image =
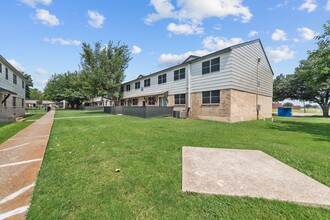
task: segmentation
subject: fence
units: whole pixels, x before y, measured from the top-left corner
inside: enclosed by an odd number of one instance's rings
[[[173,107],[164,107],[148,106],[144,107],[140,106],[115,106],[111,107],[104,107],[104,111],[105,113],[116,114],[120,114],[132,116],[145,118],[156,117],[172,117],[173,115]]]
[[[80,109],[85,110],[103,110],[104,106],[84,106]]]

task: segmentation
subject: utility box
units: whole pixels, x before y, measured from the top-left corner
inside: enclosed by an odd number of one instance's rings
[[[278,107],[278,116],[287,117],[291,117],[292,115],[292,108],[290,108]]]

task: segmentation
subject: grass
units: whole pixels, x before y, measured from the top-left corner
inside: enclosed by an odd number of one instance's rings
[[[38,111],[31,113],[27,114],[22,117],[27,118],[29,121],[23,122],[0,123],[0,143],[1,144],[17,133],[22,130],[34,122],[29,120],[36,120],[42,117],[45,113],[46,112],[36,112]]]
[[[265,152],[323,183],[330,187],[330,123],[329,119],[315,118],[275,118],[275,122],[267,121],[258,121],[230,124],[197,120],[184,120],[169,118],[144,119],[125,116],[112,116],[107,115],[103,118],[88,118],[55,120],[50,140],[34,193],[27,219],[330,219],[329,209],[302,206],[291,203],[243,197],[218,196],[214,195],[210,196],[181,192],[181,156],[182,146],[197,146],[223,148],[258,149]],[[58,111],[56,117],[67,117],[75,115],[99,115],[99,112],[75,111]],[[121,173],[114,172],[115,168],[121,168]]]

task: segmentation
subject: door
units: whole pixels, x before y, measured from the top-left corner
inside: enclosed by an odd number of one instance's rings
[[[163,107],[166,106],[166,101],[164,97],[159,97],[159,107]]]

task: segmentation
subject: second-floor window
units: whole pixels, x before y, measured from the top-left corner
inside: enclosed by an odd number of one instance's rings
[[[5,71],[5,77],[8,81],[8,68],[6,66]]]
[[[207,61],[202,62],[202,74],[206,74],[218,71],[220,70],[220,57],[217,57],[219,58],[215,58]]]
[[[0,73],[2,73],[2,63],[0,63]]]
[[[144,87],[149,87],[150,85],[150,77],[149,79],[145,79],[144,82]]]
[[[130,91],[130,84],[128,85],[126,85],[126,91]]]
[[[13,74],[13,83],[16,84],[17,84],[17,75],[15,74]]]
[[[161,74],[163,75],[159,75],[158,78],[158,84],[161,84],[166,83],[166,74]]]
[[[120,92],[124,92],[124,86],[121,86],[120,91]]]
[[[140,82],[136,82],[135,85],[135,89],[140,89]]]
[[[25,83],[23,79],[22,81],[22,87],[24,90],[25,87]]]
[[[181,68],[183,69],[175,70],[174,73],[174,80],[186,79],[185,78],[185,68]]]

